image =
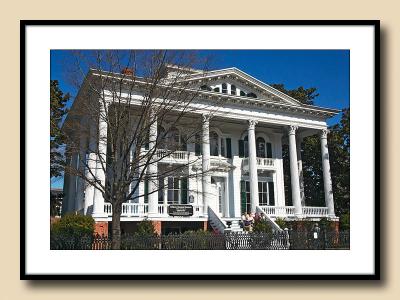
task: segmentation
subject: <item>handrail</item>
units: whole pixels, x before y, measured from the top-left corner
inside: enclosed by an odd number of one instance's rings
[[[208,218],[210,222],[210,223],[214,223],[217,228],[213,228],[219,231],[219,233],[224,233],[224,232],[227,227],[227,226],[223,220],[212,210],[210,206],[208,206]]]
[[[256,212],[260,213],[263,216],[272,224],[273,229],[277,230],[278,231],[282,231],[282,230],[278,224],[270,218],[270,216],[265,213],[263,209],[261,209],[258,205],[256,208]]]

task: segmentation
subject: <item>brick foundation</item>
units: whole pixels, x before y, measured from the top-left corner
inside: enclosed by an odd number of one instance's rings
[[[103,222],[96,222],[95,225],[94,233],[99,235],[101,236],[108,237],[108,222],[101,221]]]
[[[203,226],[203,230],[206,231],[208,230],[208,221],[204,221]]]
[[[151,221],[157,234],[160,235],[161,235],[162,231],[161,230],[161,223],[163,222],[159,221]]]

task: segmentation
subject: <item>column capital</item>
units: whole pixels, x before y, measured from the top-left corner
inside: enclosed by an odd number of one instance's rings
[[[202,114],[202,118],[203,122],[209,122],[211,117],[211,115],[209,114]]]
[[[253,119],[249,119],[251,120],[248,120],[249,125],[249,129],[252,130],[256,129],[255,128],[255,125],[259,124],[257,123],[259,122]]]
[[[298,126],[294,125],[290,125],[287,129],[289,135],[295,135],[296,131],[298,130]]]
[[[322,129],[320,133],[320,138],[327,139],[327,137],[330,131],[327,129]]]

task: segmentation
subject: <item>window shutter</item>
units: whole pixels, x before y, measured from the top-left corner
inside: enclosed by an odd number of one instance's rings
[[[275,206],[274,193],[274,183],[272,182],[268,182],[268,186],[269,198],[269,205],[271,206]]]
[[[272,147],[271,143],[266,143],[267,149],[267,158],[272,158]]]
[[[201,155],[201,145],[199,141],[200,140],[200,136],[197,134],[196,133],[195,142],[195,155],[197,156]]]
[[[226,153],[226,157],[228,158],[232,158],[231,143],[231,138],[226,138],[226,148],[227,146]]]
[[[246,206],[246,195],[245,182],[246,181],[242,180],[240,182],[240,187],[241,203],[241,214],[245,213],[247,209]]]
[[[186,138],[185,136],[183,137],[181,137],[181,151],[187,151],[187,147]]]
[[[182,204],[186,204],[188,203],[187,198],[188,183],[188,179],[186,178],[181,178],[181,202]]]
[[[239,157],[244,157],[244,142],[243,140],[239,140]]]
[[[149,187],[148,189],[149,185],[148,187],[148,182],[147,178],[144,182],[144,203],[148,203],[148,193]]]

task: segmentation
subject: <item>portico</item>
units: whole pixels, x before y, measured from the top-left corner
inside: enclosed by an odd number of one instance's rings
[[[325,217],[335,219],[334,202],[330,169],[326,118],[335,115],[337,111],[316,107],[304,106],[296,100],[258,81],[235,68],[228,70],[213,70],[209,76],[198,78],[193,74],[193,89],[197,88],[199,108],[190,116],[191,123],[200,124],[197,138],[185,140],[185,125],[177,125],[166,139],[171,139],[177,143],[173,149],[169,149],[167,145],[159,142],[161,133],[168,126],[168,118],[158,120],[155,114],[150,114],[147,146],[133,150],[142,153],[154,150],[153,162],[148,165],[146,171],[146,178],[140,181],[138,189],[132,199],[121,205],[121,221],[139,221],[146,218],[154,221],[193,222],[209,222],[214,229],[221,232],[226,224],[226,220],[239,220],[242,214],[259,212],[264,214],[271,220],[278,218],[301,219],[309,218],[314,219]],[[73,153],[69,162],[82,168],[84,164],[78,159],[86,154],[89,178],[95,178],[104,185],[106,181],[107,172],[102,164],[107,158],[108,133],[105,112],[109,108],[107,102],[100,102],[98,122],[89,124],[90,132],[99,134],[78,135],[82,146],[81,153]],[[302,138],[316,134],[320,135],[322,168],[324,185],[325,207],[311,207],[306,205],[304,192],[303,169],[300,147]],[[66,181],[68,209],[92,215],[97,222],[112,222],[112,203],[105,202],[103,194],[91,185],[73,184],[81,179],[70,175]],[[291,202],[290,207],[285,199],[284,174],[282,148],[286,141],[289,147]],[[189,206],[194,211],[190,216],[171,216],[168,212],[171,205]],[[160,176],[167,169],[175,166],[184,166],[179,173]],[[208,104],[218,100],[225,104],[214,109]],[[72,205],[73,200],[82,202]]]

